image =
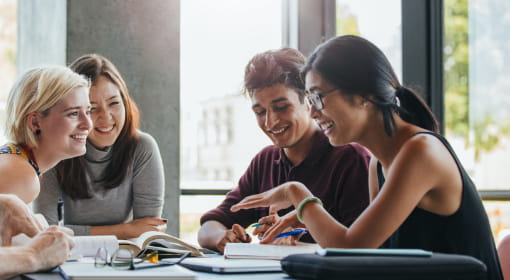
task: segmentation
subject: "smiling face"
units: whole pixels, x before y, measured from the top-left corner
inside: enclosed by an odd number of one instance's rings
[[[91,116],[93,124],[93,128],[89,136],[90,143],[99,149],[103,149],[114,144],[123,129],[125,122],[125,107],[118,87],[107,78],[103,76],[100,76],[90,90]]]
[[[277,146],[283,148],[289,148],[295,145],[302,139],[306,132],[313,128],[314,124],[312,120],[309,116],[309,110],[306,104],[300,102],[298,94],[293,89],[286,88],[283,84],[278,84],[273,86],[260,89],[255,92],[252,97],[252,109],[255,114],[259,126],[263,131],[272,141]]]
[[[61,160],[82,155],[86,152],[85,146],[86,140],[92,125],[89,115],[90,110],[89,95],[88,87],[79,87],[72,90],[51,108],[46,116],[42,116],[38,118],[38,127],[41,132],[38,138],[38,144],[41,149],[49,149]]]
[[[314,108],[311,109],[311,116],[324,132],[332,145],[339,146],[347,144],[351,142],[358,142],[364,131],[364,128],[368,118],[367,109],[368,101],[357,95],[350,97],[344,96],[339,89],[321,97],[324,105],[323,109],[319,111]],[[319,74],[311,69],[305,76],[306,87],[310,93],[315,93],[326,92],[336,87],[323,79]]]

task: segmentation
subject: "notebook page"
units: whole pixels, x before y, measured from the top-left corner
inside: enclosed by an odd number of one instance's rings
[[[241,258],[264,259],[270,259],[279,260],[291,254],[306,253],[315,253],[317,249],[320,249],[320,245],[316,244],[301,243],[295,246],[287,245],[272,245],[268,244],[248,243],[227,243],[224,253],[225,258]]]

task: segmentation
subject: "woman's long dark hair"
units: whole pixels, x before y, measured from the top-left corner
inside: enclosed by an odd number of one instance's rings
[[[139,136],[137,130],[139,126],[139,112],[135,103],[130,96],[125,82],[114,64],[104,57],[96,54],[88,54],[80,57],[70,64],[70,68],[77,73],[86,76],[91,82],[93,86],[101,75],[106,78],[118,87],[125,107],[125,123],[118,137],[112,147],[112,156],[111,161],[105,171],[96,183],[101,183],[106,190],[118,187],[126,175],[130,161],[133,156]],[[88,186],[85,174],[85,159],[82,155],[81,157],[65,160],[59,163],[56,168],[58,179],[63,192],[73,199],[82,199],[91,197],[91,191]]]
[[[418,94],[411,89],[402,86],[398,80],[390,63],[382,51],[369,41],[357,36],[347,35],[330,39],[317,47],[307,61],[301,72],[302,78],[311,70],[317,72],[321,77],[341,90],[343,94],[350,96],[359,95],[376,105],[382,113],[386,133],[391,136],[396,127],[393,112],[397,112],[403,120],[428,130],[438,132],[438,122],[430,109]]]

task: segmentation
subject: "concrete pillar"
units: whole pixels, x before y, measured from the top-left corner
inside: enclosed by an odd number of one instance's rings
[[[126,81],[130,92],[140,108],[142,120],[141,128],[155,137],[160,147],[165,168],[166,187],[165,204],[163,216],[169,219],[168,232],[178,236],[179,228],[179,124],[180,110],[179,89],[180,6],[178,0],[125,0],[121,1],[103,0],[54,0],[50,1],[38,0],[19,0],[18,69],[20,73],[31,67],[42,64],[68,64],[80,55],[88,53],[98,53],[110,59],[116,65]]]

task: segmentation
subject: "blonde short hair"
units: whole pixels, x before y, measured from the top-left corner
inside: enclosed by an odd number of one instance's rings
[[[27,117],[30,113],[35,112],[39,113],[43,117],[48,115],[51,108],[72,90],[78,87],[90,87],[89,82],[82,76],[63,66],[50,66],[48,67],[40,67],[29,70],[25,73],[16,81],[11,90],[7,99],[6,112],[7,116],[5,125],[6,135],[9,140],[19,144],[24,144],[30,147],[37,147],[37,142],[34,133],[30,128],[27,122]]]

